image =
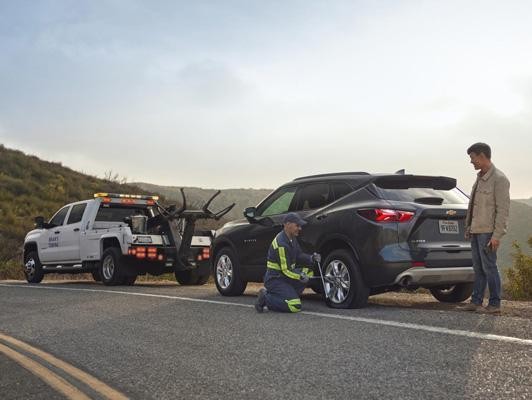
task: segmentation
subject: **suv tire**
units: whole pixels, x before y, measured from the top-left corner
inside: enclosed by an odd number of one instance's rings
[[[438,301],[446,303],[456,303],[461,302],[467,299],[471,296],[473,289],[473,283],[461,283],[450,286],[444,287],[429,288],[431,293]]]
[[[103,284],[107,286],[114,286],[123,283],[124,278],[122,274],[122,255],[120,251],[115,247],[108,247],[103,253],[99,271]]]
[[[214,266],[214,273],[215,283],[219,293],[225,296],[239,296],[246,290],[247,282],[242,280],[239,262],[233,251],[230,247],[224,247],[216,254]]]
[[[332,308],[338,308],[342,309],[349,308],[361,308],[366,306],[369,295],[369,290],[365,285],[362,279],[359,266],[350,252],[343,249],[332,251],[327,257],[322,267],[325,280],[325,290],[330,294],[326,301],[327,305]],[[331,279],[335,282],[328,281],[327,278]]]
[[[44,272],[41,264],[39,258],[37,251],[31,251],[25,256],[24,261],[24,272],[26,279],[28,283],[40,283],[44,276]]]

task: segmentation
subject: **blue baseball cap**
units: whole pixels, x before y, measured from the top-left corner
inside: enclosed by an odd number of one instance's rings
[[[283,224],[288,223],[294,223],[300,226],[302,226],[306,224],[308,222],[303,219],[297,214],[293,212],[290,212],[286,214],[283,220]]]

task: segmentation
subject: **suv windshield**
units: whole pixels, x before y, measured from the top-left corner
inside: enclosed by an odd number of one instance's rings
[[[396,189],[384,189],[373,185],[373,189],[377,192],[378,197],[387,200],[397,201],[412,202],[427,204],[434,204],[438,205],[443,204],[468,204],[469,198],[462,192],[456,188],[449,190],[439,190],[428,188],[420,188]]]

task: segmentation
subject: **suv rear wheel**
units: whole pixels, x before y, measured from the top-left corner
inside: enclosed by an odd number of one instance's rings
[[[37,253],[36,251],[31,251],[25,256],[24,263],[24,273],[26,278],[29,283],[40,283],[44,276],[44,272]]]
[[[467,299],[471,296],[473,289],[473,283],[462,283],[444,287],[430,288],[430,291],[433,296],[434,297],[441,302],[450,303],[456,303],[461,302]]]
[[[242,280],[240,272],[240,266],[236,257],[232,249],[228,247],[224,247],[216,255],[214,267],[215,283],[219,293],[225,296],[236,296],[241,295],[244,291],[248,283]]]
[[[326,302],[329,307],[336,308],[361,308],[366,306],[369,295],[369,290],[364,283],[357,263],[349,251],[341,249],[331,252],[327,257],[324,264],[323,269],[325,284],[325,292],[327,296]]]

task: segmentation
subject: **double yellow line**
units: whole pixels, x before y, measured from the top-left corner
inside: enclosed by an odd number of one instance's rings
[[[31,354],[37,357],[86,385],[96,392],[103,396],[104,398],[122,400],[128,397],[110,387],[104,383],[83,371],[51,355],[28,344],[7,335],[0,333],[0,352],[19,364],[41,379],[54,389],[64,395],[69,399],[80,400],[91,400],[87,395],[45,366],[25,355],[18,350]],[[5,345],[2,342],[9,344],[10,346]]]

